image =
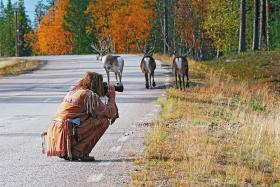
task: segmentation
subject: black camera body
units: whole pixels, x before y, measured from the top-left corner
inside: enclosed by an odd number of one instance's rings
[[[118,83],[117,82],[114,86],[116,92],[123,92],[124,88],[122,84]],[[108,89],[108,83],[107,82],[103,82],[104,90],[105,95],[107,95]]]

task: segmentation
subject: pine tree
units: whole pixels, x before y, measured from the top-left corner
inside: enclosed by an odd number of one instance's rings
[[[264,7],[263,0],[260,0],[259,7],[259,35],[258,40],[259,38],[258,45],[258,49],[262,49],[263,41],[264,37],[263,39],[263,33],[264,21],[263,23],[264,15]]]
[[[44,5],[44,0],[39,0],[35,7],[35,16],[36,16],[34,21],[34,25],[36,29],[38,27],[46,12],[48,7],[45,3]]]
[[[8,0],[7,7],[6,5],[5,12],[6,16],[5,21],[5,31],[6,35],[5,37],[4,46],[3,51],[4,49],[4,55],[7,56],[14,56],[15,54],[15,24],[14,13],[12,5],[11,0]]]
[[[82,0],[84,1],[76,0],[70,0],[67,6],[66,11],[64,18],[64,22],[63,25],[65,30],[71,33],[72,37],[74,50],[73,52],[77,54],[89,53],[90,51],[90,40],[87,34],[86,30],[88,22],[88,19],[86,15],[85,16],[85,11],[89,3],[89,0]],[[93,32],[93,28],[91,32],[89,33]]]
[[[270,38],[271,36],[270,43],[270,47],[273,49],[280,49],[280,31],[279,33],[280,27],[280,0],[271,0],[270,3]]]
[[[167,47],[169,46],[175,49],[176,48],[175,43],[179,41],[178,35],[176,32],[175,24],[176,14],[176,8],[175,6],[177,2],[177,0],[156,0],[155,3],[152,3],[153,9],[155,10],[152,21],[152,28],[150,36],[152,40],[156,40],[155,51],[160,52],[166,53],[171,52],[169,51],[172,50]]]
[[[254,13],[253,20],[254,18],[253,23],[253,37],[252,50],[256,50],[258,49],[258,45],[259,39],[258,40],[259,34],[259,0],[254,0]]]
[[[246,0],[240,0],[240,22],[239,39],[239,47],[238,52],[244,52],[246,49]]]
[[[57,4],[57,0],[47,0],[47,6],[49,9],[52,5],[53,6]]]
[[[5,40],[4,41],[5,37],[5,8],[3,2],[3,0],[1,0],[0,3],[0,56],[3,56],[4,55],[4,51],[3,51]]]
[[[27,56],[31,55],[32,50],[30,45],[29,47],[25,41],[25,35],[30,32],[31,32],[31,25],[30,21],[27,16],[25,12],[24,0],[19,0],[18,3],[18,20],[19,38],[19,55],[22,56]]]
[[[157,0],[155,4],[154,2],[154,7],[153,7],[155,11],[153,16],[151,20],[152,24],[151,33],[150,35],[154,37],[152,38],[156,41],[155,46],[155,52],[163,52],[163,40],[162,23],[162,15],[161,17],[162,9],[161,0]]]

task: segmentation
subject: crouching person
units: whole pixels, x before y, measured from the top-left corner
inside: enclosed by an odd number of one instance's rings
[[[56,115],[48,129],[47,136],[47,156],[56,156],[68,160],[94,161],[94,157],[90,157],[89,155],[93,148],[104,133],[110,124],[114,122],[118,116],[118,110],[115,101],[115,91],[114,86],[110,85],[109,86],[106,94],[103,83],[103,77],[99,73],[87,72],[85,75],[74,88],[67,93],[59,107]],[[107,104],[103,103],[100,98],[105,95],[109,97]]]

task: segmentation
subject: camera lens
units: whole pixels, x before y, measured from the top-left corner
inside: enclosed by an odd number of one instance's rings
[[[117,82],[114,86],[116,92],[123,92],[124,88],[122,84],[118,83]],[[104,89],[105,95],[107,95],[108,89],[108,83],[107,82],[103,82]]]
[[[114,85],[115,89],[115,91],[119,92],[123,92],[124,88],[122,84],[117,83],[117,84]]]

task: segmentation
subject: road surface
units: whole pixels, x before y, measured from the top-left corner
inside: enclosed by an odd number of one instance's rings
[[[134,158],[134,153],[138,153],[144,150],[143,141],[145,132],[147,127],[139,125],[154,118],[158,115],[159,107],[156,101],[158,97],[162,96],[165,87],[170,79],[170,70],[159,64],[157,61],[157,68],[155,72],[156,89],[145,90],[144,76],[139,67],[140,57],[136,55],[123,55],[125,61],[125,65],[123,75],[123,81],[125,89],[124,93],[117,93],[117,104],[119,108],[120,118],[109,128],[93,150],[90,155],[95,156],[96,162],[70,162],[54,157],[48,157],[41,153],[41,140],[40,133],[47,130],[51,120],[55,113],[58,106],[66,92],[81,78],[86,71],[95,71],[103,74],[106,80],[105,72],[100,61],[95,61],[96,57],[88,55],[89,56],[65,56],[31,57],[37,59],[46,60],[49,62],[38,70],[30,73],[12,77],[0,78],[0,108],[1,112],[0,123],[0,186],[41,186],[125,186],[129,182],[132,165]],[[115,80],[113,73],[110,80]]]

